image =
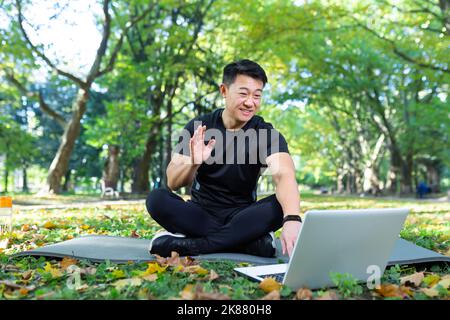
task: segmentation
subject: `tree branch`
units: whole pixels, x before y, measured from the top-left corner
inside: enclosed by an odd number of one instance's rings
[[[377,32],[363,24],[357,21],[358,26],[362,28],[372,34],[379,39],[389,43],[393,51],[393,53],[400,57],[404,60],[411,63],[421,67],[426,68],[437,71],[445,72],[446,73],[450,73],[450,70],[446,68],[423,62],[414,59],[399,49],[396,45],[394,41],[383,36],[377,33]]]
[[[37,98],[39,102],[40,109],[46,114],[52,118],[64,129],[67,125],[67,123],[63,116],[55,111],[46,103],[40,90],[38,94],[29,90],[14,76],[12,72],[5,72],[7,81],[8,81],[13,85],[20,91],[22,95],[31,98]]]
[[[140,21],[144,19],[149,12],[153,9],[153,6],[149,6],[146,10],[144,10],[142,14],[136,17],[127,23],[125,28],[123,30],[115,47],[112,52],[110,59],[107,65],[104,69],[100,70],[99,69],[96,73],[94,78],[100,77],[109,72],[113,69],[118,54],[122,46],[123,42],[125,36],[129,30],[130,29]]]
[[[56,71],[59,75],[63,76],[71,80],[81,87],[85,87],[86,83],[84,81],[70,73],[62,70],[57,67],[51,60],[32,43],[27,34],[24,28],[23,23],[23,18],[21,2],[20,0],[16,0],[16,4],[18,11],[18,21],[21,32],[26,41],[31,48],[34,53],[38,55],[42,59],[43,59],[48,66],[52,69]]]

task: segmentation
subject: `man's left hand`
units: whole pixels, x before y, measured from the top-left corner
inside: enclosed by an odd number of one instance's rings
[[[301,226],[301,222],[297,221],[286,221],[283,226],[281,235],[282,253],[285,254],[287,250],[287,252],[290,257],[294,248],[295,242],[299,233]]]

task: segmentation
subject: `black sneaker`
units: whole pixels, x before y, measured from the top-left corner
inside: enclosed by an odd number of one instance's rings
[[[242,245],[238,246],[234,251],[241,253],[265,257],[274,257],[276,253],[275,236],[273,232],[271,232],[249,243]]]
[[[198,255],[199,253],[197,249],[196,244],[192,239],[188,238],[187,239],[185,235],[177,233],[178,234],[171,233],[167,231],[163,231],[156,234],[150,243],[149,250],[150,254],[156,254],[162,257],[170,257],[172,250],[176,252],[181,256],[185,256]]]

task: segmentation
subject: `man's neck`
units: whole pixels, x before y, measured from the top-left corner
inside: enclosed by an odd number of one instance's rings
[[[239,122],[235,120],[237,119],[232,118],[228,113],[226,107],[222,113],[222,119],[224,126],[227,130],[236,131],[242,128],[247,123],[245,122]]]

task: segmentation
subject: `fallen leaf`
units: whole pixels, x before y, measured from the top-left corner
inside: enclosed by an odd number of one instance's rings
[[[83,284],[83,285],[76,287],[76,289],[78,292],[82,292],[86,291],[89,287],[89,285],[87,284]]]
[[[439,285],[446,289],[449,289],[450,285],[450,275],[447,275],[445,276],[440,280],[436,286]]]
[[[21,275],[23,280],[29,280],[31,277],[33,273],[33,270],[29,270],[27,271],[22,273],[22,275]]]
[[[46,262],[44,269],[45,272],[49,272],[52,276],[52,278],[58,278],[62,276],[63,276],[63,274],[59,269],[53,268],[49,262]]]
[[[193,292],[193,288],[194,288],[192,284],[187,284],[180,293],[180,297],[183,299],[188,300],[194,300],[195,296],[195,292]]]
[[[401,285],[406,285],[411,284],[412,286],[419,287],[421,284],[424,278],[424,273],[422,272],[418,272],[411,275],[403,277],[400,278]]]
[[[279,291],[281,287],[281,284],[271,277],[267,277],[269,278],[266,278],[260,282],[259,286],[264,292],[268,293],[272,291],[277,290]]]
[[[213,270],[211,270],[209,275],[209,279],[207,280],[211,281],[215,280],[219,278],[219,275]]]
[[[280,291],[278,290],[274,290],[270,292],[260,299],[263,300],[280,300]]]
[[[54,223],[50,221],[46,222],[43,226],[44,228],[49,229],[53,229],[57,228],[57,225]]]
[[[198,265],[196,265],[192,266],[184,267],[182,270],[182,272],[190,273],[192,274],[205,275],[209,274],[209,271],[205,269]]]
[[[119,291],[126,287],[131,286],[140,286],[142,283],[142,279],[140,278],[134,277],[136,278],[122,279],[117,281],[113,283],[113,287],[114,285],[118,291],[119,289]]]
[[[91,227],[88,225],[83,224],[83,225],[80,226],[81,229],[86,230],[90,229]]]
[[[307,288],[301,288],[299,289],[298,289],[295,296],[297,300],[310,300],[313,298],[313,294],[311,290]]]
[[[121,278],[125,278],[125,274],[123,270],[113,270],[111,274],[113,278],[117,279]]]
[[[408,287],[404,286],[399,286],[392,284],[381,284],[380,287],[375,289],[376,293],[377,293],[383,297],[389,297],[402,298],[402,299],[408,296],[412,296],[414,294],[413,293]]]
[[[422,288],[419,290],[429,297],[438,297],[439,295],[439,291],[435,288],[437,287],[432,287],[434,288]]]
[[[440,276],[435,274],[431,274],[433,275],[426,276],[423,280],[423,281],[427,286],[432,287],[438,283],[440,279]]]
[[[162,267],[162,266],[159,265],[159,263],[151,262],[153,263],[149,263],[148,266],[147,270],[144,273],[144,275],[155,273],[162,273],[166,271],[167,267],[167,266]]]
[[[23,226],[22,224],[21,231],[26,232],[28,232],[30,229],[30,225],[28,224],[24,224]]]
[[[78,261],[79,260],[69,257],[64,257],[60,263],[60,264],[62,270],[66,270],[69,266],[73,265],[77,265]]]
[[[439,295],[439,286],[441,286],[443,288],[448,290],[450,286],[450,275],[446,275],[437,283],[432,287],[430,288],[422,288],[420,291],[424,293],[429,297],[438,297]]]
[[[139,238],[141,237],[137,234],[136,230],[133,230],[131,234],[131,237],[134,238]]]

